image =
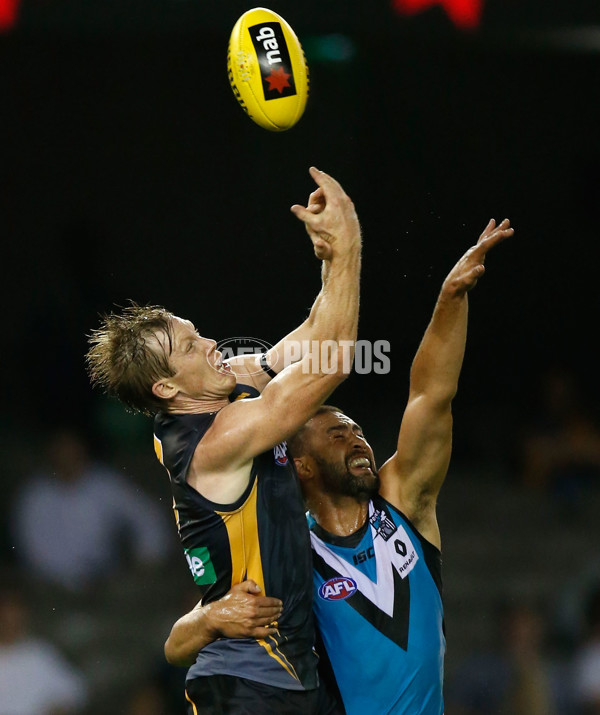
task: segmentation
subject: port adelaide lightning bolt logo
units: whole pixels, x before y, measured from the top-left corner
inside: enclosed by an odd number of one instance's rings
[[[288,49],[280,23],[276,22],[264,22],[248,28],[253,42],[260,68],[264,95],[266,101],[294,95],[297,93]]]

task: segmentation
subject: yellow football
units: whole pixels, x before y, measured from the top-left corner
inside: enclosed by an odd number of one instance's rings
[[[292,28],[280,15],[266,8],[257,7],[247,11],[240,16],[232,31],[229,42],[227,58],[228,77],[234,94],[242,108],[255,123],[270,131],[285,131],[294,126],[304,113],[309,91],[309,73],[303,50],[298,38]]]

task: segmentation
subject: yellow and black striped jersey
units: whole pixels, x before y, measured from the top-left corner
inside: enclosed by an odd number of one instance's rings
[[[186,482],[186,475],[196,447],[215,418],[216,412],[197,414],[156,414],[154,426],[154,439],[157,456],[169,474],[179,535],[191,573],[205,604],[220,598],[234,585],[250,577],[261,587],[263,594],[281,599],[284,604],[276,635],[260,639],[219,639],[202,650],[188,673],[188,678],[218,674],[234,675],[288,689],[312,689],[318,686],[316,668],[318,659],[314,651],[314,630],[312,608],[312,564],[309,532],[299,484],[293,463],[287,456],[285,442],[253,459],[249,484],[242,496],[234,504],[217,504],[205,498]],[[238,385],[230,397],[231,401],[245,397],[255,397],[259,394],[252,386]]]

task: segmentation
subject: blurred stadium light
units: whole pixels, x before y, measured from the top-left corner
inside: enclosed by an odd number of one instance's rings
[[[366,31],[393,32],[405,30],[413,34],[428,35],[480,30],[486,33],[503,33],[506,39],[523,30],[558,30],[565,28],[594,26],[600,23],[599,0],[550,0],[541,6],[538,0],[522,0],[515,2],[500,0],[368,0],[354,0],[336,1],[306,0],[301,4],[287,0],[271,0],[266,6],[286,17],[300,36],[315,33],[346,34]],[[48,0],[0,0],[0,31],[12,28],[45,31],[106,32],[111,33],[124,31],[162,33],[174,31],[228,32],[239,15],[255,5],[248,0],[231,0],[226,3],[196,0]],[[586,47],[593,49],[596,43],[583,34],[580,38]],[[578,37],[572,34],[571,39],[577,43]]]
[[[13,27],[16,22],[18,7],[18,0],[0,0],[0,32],[6,31]]]
[[[448,16],[456,26],[462,29],[472,29],[478,27],[481,21],[483,6],[483,0],[393,0],[393,6],[399,14],[410,16],[424,11],[436,5],[442,6]]]
[[[555,29],[526,33],[523,39],[526,42],[539,44],[553,48],[562,49],[571,51],[590,52],[596,52],[600,51],[600,24],[593,26],[565,27],[559,29]]]
[[[302,45],[308,59],[312,62],[334,62],[343,63],[352,60],[356,54],[356,46],[352,38],[343,34],[337,33],[320,36],[310,35],[302,39]]]

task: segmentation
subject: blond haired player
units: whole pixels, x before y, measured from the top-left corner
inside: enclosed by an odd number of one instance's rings
[[[318,187],[305,207],[294,205],[291,210],[305,225],[318,257],[323,260],[323,285],[306,322],[265,354],[224,362],[213,340],[203,337],[190,320],[178,317],[163,308],[134,306],[107,316],[91,336],[87,362],[92,382],[119,398],[128,408],[154,415],[154,447],[170,478],[179,536],[204,604],[223,597],[233,586],[250,577],[268,594],[276,594],[283,604],[276,626],[259,638],[222,639],[208,645],[187,674],[186,695],[191,713],[253,712],[266,714],[334,712],[318,679],[312,604],[310,541],[297,474],[285,453],[285,440],[310,418],[347,375],[353,362],[341,347],[355,342],[357,333],[361,247],[360,225],[352,202],[334,178],[312,167],[310,172]],[[325,366],[308,353],[289,367],[282,364],[286,341],[316,343],[328,340],[334,346]]]

